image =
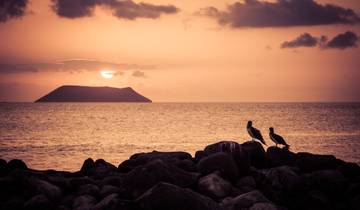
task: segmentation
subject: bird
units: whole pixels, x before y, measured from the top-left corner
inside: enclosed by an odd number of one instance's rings
[[[274,129],[275,128],[271,127],[269,129],[269,136],[272,141],[276,144],[276,148],[278,144],[283,145],[286,147],[284,148],[289,148],[290,145],[287,144],[282,136],[278,135],[274,133]]]
[[[252,138],[253,142],[255,138],[257,140],[258,140],[265,145],[266,145],[265,141],[262,136],[260,131],[257,129],[253,127],[252,126],[252,121],[248,121],[247,126],[247,130],[249,134]]]

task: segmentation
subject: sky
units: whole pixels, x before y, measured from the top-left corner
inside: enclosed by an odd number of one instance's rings
[[[62,85],[72,85],[130,87],[156,102],[256,102],[335,101],[360,101],[360,31],[360,0],[176,0],[145,0],[141,1],[121,0],[1,0],[0,5],[0,101],[33,101]]]

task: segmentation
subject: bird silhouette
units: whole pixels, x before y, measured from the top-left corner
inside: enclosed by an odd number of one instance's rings
[[[266,145],[265,141],[262,136],[260,131],[252,126],[252,121],[248,121],[247,126],[247,130],[249,134],[252,138],[253,142],[255,138],[257,140],[258,140],[265,145]]]
[[[269,135],[270,139],[276,144],[277,147],[278,144],[283,145],[286,147],[284,148],[289,148],[289,146],[285,141],[283,137],[274,133],[274,129],[275,128],[271,127],[269,129]]]

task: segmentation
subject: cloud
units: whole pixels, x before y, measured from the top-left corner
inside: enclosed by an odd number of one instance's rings
[[[78,18],[90,16],[94,15],[94,10],[96,6],[100,6],[112,10],[114,16],[118,17],[123,19],[134,20],[138,18],[149,18],[154,19],[159,17],[163,14],[173,14],[178,12],[180,10],[178,8],[172,5],[155,5],[147,3],[136,3],[131,0],[52,0],[52,7],[58,16],[68,18]]]
[[[136,64],[118,63],[108,62],[92,60],[83,60],[79,59],[77,60],[67,60],[59,62],[53,63],[44,63],[22,64],[14,64],[0,63],[0,74],[23,73],[34,73],[42,71],[67,71],[71,72],[88,71],[98,71],[102,69],[116,70],[120,75],[123,70],[132,70],[136,69],[145,70],[155,69],[157,67],[153,65],[142,65]]]
[[[26,12],[25,12],[27,4],[28,4],[28,0],[0,0],[0,22],[5,22],[13,18],[19,18],[25,15]]]
[[[145,78],[146,77],[144,72],[140,71],[136,70],[138,71],[134,71],[132,74],[133,77],[138,77]]]
[[[305,33],[303,34],[302,34],[298,37],[295,39],[291,41],[287,41],[282,44],[281,47],[282,48],[289,48],[306,47],[314,47],[318,45],[320,40],[326,39],[324,38],[320,38],[314,37],[310,34],[309,33]]]
[[[238,2],[229,5],[225,11],[221,11],[214,7],[209,7],[201,9],[198,14],[203,15],[217,19],[220,25],[229,25],[234,28],[247,27],[278,27],[301,26],[323,25],[332,24],[354,24],[360,22],[360,16],[350,9],[331,4],[320,4],[313,0],[277,0],[273,2],[254,0],[245,0],[244,3]]]
[[[354,32],[349,31],[342,34],[340,34],[336,36],[331,40],[327,43],[326,47],[328,48],[337,49],[344,49],[352,47],[357,47],[357,42],[359,38]]]
[[[285,49],[286,48],[310,47],[318,47],[322,49],[344,49],[352,47],[357,47],[357,42],[359,38],[354,32],[348,31],[342,34],[339,34],[329,41],[328,40],[327,36],[315,37],[308,33],[301,34],[300,36],[293,40],[284,42],[281,44],[281,48]]]

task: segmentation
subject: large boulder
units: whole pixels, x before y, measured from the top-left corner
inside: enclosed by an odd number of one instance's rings
[[[94,205],[95,207],[96,202],[97,202],[95,198],[90,195],[82,195],[80,196],[75,198],[73,202],[72,209],[77,210],[90,210]]]
[[[231,181],[235,181],[238,176],[239,172],[237,166],[237,165],[232,156],[226,153],[222,152],[218,152],[203,158],[201,160],[198,164],[198,169],[201,174],[206,175],[211,173],[215,171],[220,171],[223,177],[224,177],[230,180]]]
[[[301,193],[304,187],[305,183],[304,179],[299,175],[295,172],[299,169],[293,167],[285,166],[281,166],[274,168],[267,169],[261,170],[265,178],[263,181],[262,186],[263,191],[267,197],[276,203],[284,205],[291,205],[290,201],[291,201],[293,197],[296,197],[298,193]]]
[[[9,170],[13,170],[18,169],[27,170],[28,168],[24,161],[23,161],[19,159],[12,159],[14,160],[10,160],[8,163]]]
[[[89,158],[85,160],[80,170],[80,172],[84,175],[86,175],[90,173],[95,167],[95,163],[93,159]]]
[[[308,153],[300,152],[302,153],[297,153],[297,164],[301,171],[306,172],[311,172],[321,170],[330,170],[338,168],[341,164],[343,162],[337,159],[332,155],[319,155]]]
[[[150,162],[144,166],[139,166],[131,171],[125,176],[124,181],[126,187],[131,193],[135,198],[147,190],[160,182],[165,182],[173,184],[182,187],[188,187],[192,186],[196,183],[198,179],[200,174],[196,173],[187,172],[177,167],[167,163],[159,159],[157,159],[151,162]]]
[[[253,190],[253,191],[240,195],[234,198],[228,200],[223,204],[226,209],[229,210],[249,209],[250,209],[253,207],[256,209],[260,209],[256,207],[256,204],[261,203],[267,203],[270,205],[271,205],[270,201],[259,191],[257,190]]]
[[[31,187],[35,189],[38,192],[42,194],[47,196],[52,202],[56,202],[59,201],[62,195],[62,191],[59,187],[48,182],[44,180],[33,178],[29,180]]]
[[[86,194],[91,195],[96,198],[97,197],[99,196],[100,192],[100,190],[98,186],[93,184],[87,184],[80,186],[77,191],[77,195],[84,195]]]
[[[274,167],[286,165],[295,166],[296,164],[296,154],[288,150],[288,148],[281,148],[273,146],[267,149],[267,153],[268,163],[269,167]]]
[[[317,171],[313,172],[307,176],[309,182],[309,186],[316,189],[329,195],[338,195],[339,193],[343,193],[346,189],[348,185],[348,181],[343,175],[343,174],[336,170],[320,170],[322,171]]]
[[[195,210],[221,210],[220,206],[215,202],[211,199],[207,197],[188,189],[184,189],[174,185],[166,183],[160,183],[155,186],[146,192],[135,201],[140,205],[141,209],[148,210]]]
[[[254,141],[249,141],[242,144],[241,145],[244,150],[247,151],[250,161],[250,165],[257,168],[264,168],[267,166],[267,162],[266,153],[261,143]]]
[[[52,210],[54,209],[54,205],[53,204],[46,196],[42,195],[36,195],[27,201],[24,205],[23,209],[26,210]]]
[[[248,174],[250,166],[250,162],[248,153],[247,152],[241,145],[236,142],[232,141],[220,141],[222,142],[215,143],[207,146],[204,150],[204,154],[207,156],[217,153],[221,152],[226,153],[232,156],[236,163],[239,170],[238,171],[240,176],[244,176]]]
[[[9,167],[6,161],[2,159],[0,159],[0,176],[3,176],[7,174],[9,170]]]
[[[154,161],[155,160],[159,159],[164,162],[170,164],[178,162],[180,160],[188,159],[192,159],[192,157],[189,153],[183,152],[164,152],[152,151],[154,152],[144,153],[138,153],[131,156],[130,159],[126,160],[123,162],[119,164],[118,169],[120,172],[125,173],[130,172],[130,171],[138,166],[142,165],[146,165],[146,164]]]
[[[80,172],[83,175],[92,176],[96,178],[102,178],[115,173],[117,172],[117,167],[116,167],[110,163],[109,163],[102,159],[99,159],[94,162],[90,157],[89,159],[85,160],[81,169]]]
[[[232,192],[232,185],[227,181],[222,178],[216,173],[212,173],[199,179],[198,184],[198,191],[203,194],[208,196],[214,199],[218,199],[223,198],[229,196]]]

